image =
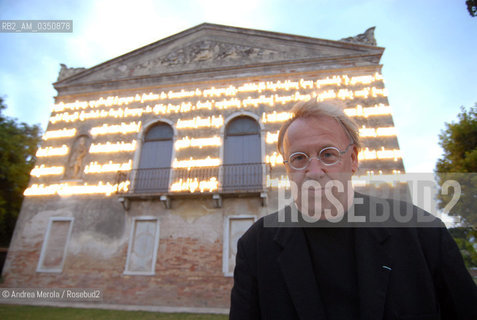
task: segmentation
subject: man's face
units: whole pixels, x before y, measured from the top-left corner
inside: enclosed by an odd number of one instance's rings
[[[333,118],[326,116],[319,117],[300,118],[291,123],[286,132],[283,143],[284,159],[288,160],[290,155],[296,152],[302,152],[313,158],[303,170],[293,169],[288,162],[286,168],[291,184],[295,183],[297,188],[295,192],[293,186],[292,187],[296,204],[302,213],[321,219],[325,218],[323,210],[328,209],[332,215],[340,214],[338,201],[346,212],[351,203],[353,192],[348,183],[352,175],[358,169],[357,148],[353,145],[342,155],[338,163],[328,166],[316,159],[323,148],[334,147],[343,152],[351,141],[341,125]]]

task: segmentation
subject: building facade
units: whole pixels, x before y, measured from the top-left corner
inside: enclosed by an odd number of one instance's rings
[[[276,211],[280,204],[278,190],[289,185],[282,159],[276,148],[279,127],[291,116],[289,110],[296,101],[339,99],[346,105],[345,112],[358,122],[364,146],[359,155],[360,163],[356,187],[366,187],[358,178],[379,175],[385,177],[405,172],[379,63],[385,48],[376,46],[372,29],[361,35],[336,41],[209,24],[202,24],[88,69],[62,67],[55,88],[58,93],[30,181],[3,272],[3,286],[21,288],[96,288],[102,291],[102,300],[83,303],[90,306],[171,311],[224,312],[228,310],[237,240],[257,218]],[[54,301],[57,306],[69,303]]]

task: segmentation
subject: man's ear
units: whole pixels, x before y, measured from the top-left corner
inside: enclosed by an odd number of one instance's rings
[[[358,148],[355,146],[353,146],[352,155],[351,153],[352,167],[352,172],[353,174],[357,172],[359,166],[358,157]]]

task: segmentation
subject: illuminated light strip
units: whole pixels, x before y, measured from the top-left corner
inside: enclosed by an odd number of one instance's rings
[[[286,81],[282,82],[279,80],[276,82],[266,82],[266,88],[273,91],[280,90],[287,90],[294,89],[298,90],[300,87],[300,83],[304,83],[302,82],[288,80],[284,80]]]
[[[284,104],[289,102],[304,101],[310,100],[312,96],[311,94],[302,94],[298,91],[293,94],[286,96],[281,96],[277,94],[268,96],[262,95],[257,98],[248,97],[243,100],[240,100],[236,98],[228,99],[230,100],[225,99],[214,103],[208,101],[207,107],[210,111],[213,105],[218,109],[226,109],[230,107],[234,107],[238,108],[251,106],[256,108],[261,104],[267,105],[271,107],[278,103]],[[199,107],[196,108],[199,109]]]
[[[279,103],[283,104],[296,101],[308,100],[311,99],[311,95],[307,94],[308,95],[302,95],[298,92],[295,93],[295,94],[287,96],[283,96],[275,95],[274,97],[275,103]]]
[[[329,91],[322,92],[318,94],[316,98],[318,102],[319,101],[323,101],[329,99],[335,99],[337,96],[336,92],[333,90],[327,90]]]
[[[306,89],[313,89],[314,87],[314,81],[312,80],[308,80],[300,79],[299,83],[301,88]]]
[[[310,100],[312,96],[312,94],[301,94],[301,93],[297,91],[293,94],[288,96],[284,96],[274,95],[274,99],[275,103],[279,103],[284,104],[289,102],[304,101]],[[313,93],[313,96],[317,95],[315,94],[317,93]]]
[[[170,190],[174,192],[188,191],[194,193],[197,189],[201,192],[208,191],[210,192],[218,190],[218,181],[216,177],[213,177],[208,180],[200,180],[200,181],[196,178],[193,179],[189,178],[186,180],[181,179],[171,185]]]
[[[374,176],[375,174],[374,170],[370,170],[366,171],[366,173],[368,176]],[[395,175],[401,174],[401,171],[399,170],[392,170],[392,174]],[[383,174],[382,170],[379,170],[377,174],[381,176]]]
[[[390,127],[370,128],[366,128],[363,124],[363,127],[359,129],[359,133],[360,137],[380,137],[391,136],[395,136],[397,135],[397,131],[395,127]]]
[[[397,134],[397,129],[394,127],[379,127],[381,128],[377,128],[376,131],[377,136],[396,136]]]
[[[283,164],[283,159],[282,155],[277,153],[278,152],[275,152],[271,155],[266,155],[266,160],[265,158],[266,163],[272,164],[270,165],[275,168],[276,164]]]
[[[193,167],[215,167],[220,165],[222,161],[218,158],[210,158],[210,156],[206,157],[208,158],[202,159],[193,159],[192,157],[188,160],[179,160],[175,159],[173,162],[173,168],[185,168],[189,169]]]
[[[344,109],[345,114],[351,117],[358,117],[356,116],[368,118],[369,116],[390,115],[391,113],[391,108],[392,107],[381,104],[370,107],[366,107],[364,109],[361,105],[357,105],[356,108],[350,108]]]
[[[369,148],[365,148],[365,149],[360,151],[358,155],[358,160],[373,160],[380,159],[378,160],[387,159],[394,159],[395,162],[396,160],[402,158],[401,150],[397,149],[387,150],[382,147],[381,146],[381,150],[369,150]]]
[[[152,113],[153,111],[153,110],[149,105],[144,108],[126,108],[124,111],[124,116],[122,117],[138,117],[142,116],[145,113]]]
[[[141,95],[141,99],[140,102],[142,103],[150,101],[154,101],[160,99],[160,96],[157,94],[155,94],[151,92],[147,94],[145,94],[145,93]],[[136,101],[138,101],[137,98]]]
[[[349,89],[341,89],[339,94],[338,94],[341,99],[352,99],[356,97],[359,97],[367,99],[370,95],[373,97],[383,96],[387,96],[387,90],[385,89],[379,89],[374,87],[370,88],[368,87],[360,90],[355,91],[347,90]],[[341,92],[343,90],[342,94]]]
[[[397,182],[402,183],[407,183],[405,176],[398,171],[398,172],[392,174],[382,175],[377,176],[352,176],[352,187],[363,187],[372,184],[381,184],[385,183],[391,185],[395,185]],[[290,182],[288,176],[282,175],[280,177],[272,178],[268,174],[266,178],[266,183],[267,187],[276,188],[290,188]]]
[[[85,109],[89,107],[90,106],[88,102],[86,101],[80,101],[76,100],[75,102],[69,103],[59,102],[58,104],[54,104],[52,108],[52,112],[59,112],[69,109],[67,110],[72,110]]]
[[[368,176],[370,175],[362,176],[353,176],[351,181],[353,187],[363,187],[372,184],[381,184],[385,183],[391,185],[395,185],[396,182],[403,183],[407,183],[405,176],[399,172],[391,174],[383,175],[376,176]],[[266,183],[267,187],[276,188],[290,188],[290,182],[288,176],[282,175],[280,177],[272,178],[268,174],[266,178]]]
[[[103,106],[110,106],[124,104],[128,104],[128,102],[132,102],[135,100],[133,96],[125,97],[121,98],[117,96],[109,96],[105,98],[102,97],[97,100],[91,100],[88,102],[89,106],[93,108],[97,108]]]
[[[218,128],[223,126],[224,122],[224,118],[221,116],[217,117],[213,116],[212,117],[202,118],[199,116],[189,120],[180,120],[180,119],[177,121],[176,128],[180,129],[187,128],[211,127],[213,127]]]
[[[63,121],[64,122],[74,122],[78,120],[79,118],[79,112],[75,112],[71,114],[67,112],[65,112],[61,114],[57,114],[51,117],[49,121],[54,124],[57,122]]]
[[[175,143],[175,150],[178,150],[187,148],[192,147],[196,147],[201,148],[211,146],[218,146],[222,145],[221,139],[217,136],[215,136],[208,138],[192,138],[192,139],[187,136],[179,140],[178,139]]]
[[[242,101],[236,98],[232,98],[230,99],[223,99],[225,100],[215,102],[215,107],[219,109],[226,109],[230,107],[242,108]],[[210,111],[212,108],[212,102],[206,101],[209,103],[205,105],[209,108]],[[198,109],[203,109],[202,106],[197,106]]]
[[[340,86],[342,82],[342,77],[338,76],[333,76],[331,77],[332,78],[328,77],[324,79],[319,79],[315,81],[316,88],[321,88],[321,86],[330,85],[335,85]]]
[[[354,99],[355,95],[353,91],[348,89],[340,89],[337,94],[337,97],[343,100],[348,99]]]
[[[180,113],[190,112],[192,108],[192,104],[189,102],[183,102],[180,104],[175,105],[173,104],[166,104],[168,105],[162,104],[156,104],[153,109],[154,114],[159,115],[159,114]]]
[[[69,148],[65,145],[60,146],[62,147],[51,147],[39,148],[36,153],[37,158],[38,157],[57,156],[62,156],[68,154],[69,150]]]
[[[386,97],[388,96],[388,92],[386,88],[381,89],[374,87],[371,88],[371,93],[373,97],[383,96]]]
[[[217,88],[213,87],[209,89],[204,89],[203,92],[203,96],[206,97],[218,97],[222,95],[229,96],[233,96],[237,94],[239,90],[234,86],[231,85],[225,88]]]
[[[74,128],[70,129],[64,128],[65,129],[46,131],[42,138],[44,140],[60,138],[69,137],[73,137],[76,133],[76,129]]]
[[[111,161],[105,164],[98,164],[98,162],[91,162],[87,165],[85,167],[84,172],[85,174],[104,173],[111,172],[126,171],[130,171],[132,168],[132,160],[129,160],[129,162],[123,163],[114,163]]]
[[[365,89],[355,91],[354,94],[355,97],[361,97],[367,99],[369,96],[371,92],[371,89],[369,88],[363,88]]]
[[[357,97],[366,97],[371,96],[376,97],[380,95],[384,96],[388,95],[386,89],[378,89],[374,87],[370,87],[355,91],[347,89],[341,89],[337,92],[332,89],[320,93],[314,92],[307,94],[303,94],[298,91],[291,95],[285,96],[276,94],[268,96],[262,95],[257,98],[248,97],[242,100],[237,98],[225,99],[220,101],[208,100],[205,102],[198,102],[195,106],[190,102],[183,102],[180,104],[157,104],[153,107],[148,105],[144,108],[121,108],[106,110],[93,110],[70,113],[66,112],[57,114],[51,116],[49,121],[54,124],[58,122],[67,122],[85,121],[90,119],[109,118],[139,117],[145,114],[152,113],[158,115],[165,115],[175,113],[187,113],[196,110],[206,109],[211,110],[214,108],[221,110],[230,108],[257,107],[262,104],[272,107],[279,103],[283,104],[291,102],[310,100],[312,97],[316,97],[317,101],[339,98],[343,100],[348,99],[353,99]]]
[[[377,159],[377,154],[375,150],[371,150],[370,152],[369,148],[365,148],[365,149],[360,151],[358,155],[358,160],[373,160]]]
[[[232,96],[242,92],[256,92],[260,93],[265,90],[274,91],[278,90],[305,89],[321,88],[322,86],[331,85],[341,86],[343,84],[347,85],[364,84],[370,84],[375,81],[382,80],[382,75],[377,73],[373,76],[369,75],[350,77],[346,75],[328,77],[324,79],[312,80],[307,80],[301,79],[298,81],[284,80],[245,83],[238,86],[229,85],[228,87],[217,88],[213,87],[204,89],[195,88],[187,91],[183,89],[179,91],[173,91],[157,93],[146,93],[123,97],[115,96],[101,97],[97,100],[83,101],[77,101],[70,103],[60,102],[52,106],[52,112],[61,112],[67,110],[83,110],[89,107],[94,108],[127,105],[134,102],[138,102],[142,103],[150,101],[157,101],[163,99],[179,99],[195,97],[207,97]]]
[[[121,124],[117,125],[113,125],[103,124],[103,125],[99,127],[95,127],[91,128],[90,132],[92,136],[111,134],[119,134],[136,133],[140,131],[141,127],[141,121],[137,122],[132,122],[128,124],[123,122]]]
[[[161,99],[164,99],[168,97],[165,93],[160,94],[162,95],[151,93],[144,93],[141,95],[137,94],[134,96],[121,97],[115,96],[109,96],[105,98],[101,97],[97,100],[83,101],[76,101],[71,103],[67,103],[61,102],[52,106],[52,112],[61,112],[65,110],[76,110],[85,109],[89,107],[93,108],[97,108],[103,106],[110,107],[114,105],[119,105],[128,104],[134,102],[139,102],[143,103],[149,101],[153,101]]]
[[[383,146],[380,151],[379,149],[377,152],[377,158],[380,159],[394,159],[394,161],[397,161],[397,159],[402,158],[402,155],[400,150],[398,149],[389,150],[385,150]]]
[[[66,122],[85,121],[85,120],[101,118],[114,118],[139,117],[145,114],[153,113],[157,115],[175,113],[184,113],[196,110],[206,109],[211,110],[215,108],[220,110],[227,109],[231,107],[239,108],[251,106],[256,107],[260,104],[265,104],[269,106],[274,106],[276,102],[283,104],[298,101],[305,101],[311,99],[312,94],[302,94],[298,91],[293,94],[286,96],[275,95],[271,96],[265,96],[263,95],[258,98],[253,98],[249,97],[243,100],[235,98],[220,100],[222,101],[214,101],[198,102],[195,106],[190,103],[185,102],[179,105],[171,104],[156,104],[153,108],[149,105],[144,108],[128,108],[122,109],[120,108],[107,110],[97,110],[76,112],[71,114],[66,112],[54,115],[50,118],[50,122],[54,124],[61,121]]]
[[[25,190],[23,194],[26,196],[38,196],[53,195],[57,194],[61,196],[81,195],[102,194],[108,196],[114,193],[119,192],[128,192],[130,183],[129,181],[122,182],[118,184],[112,184],[108,182],[106,184],[101,181],[96,185],[89,185],[86,183],[82,185],[70,185],[69,183],[53,184],[49,185],[39,184],[34,184]]]
[[[77,112],[70,114],[67,112],[57,114],[51,117],[49,121],[54,124],[62,121],[66,122],[83,121],[91,119],[106,118],[114,118],[135,117],[139,117],[146,113],[153,113],[153,109],[149,105],[144,108],[130,108],[126,107],[125,109],[120,108],[107,110],[92,110],[87,112],[85,111]]]
[[[210,101],[208,100],[204,102],[197,101],[195,108],[197,110],[207,109],[208,110],[212,110],[213,104],[214,104],[214,100]],[[239,102],[241,101],[237,99]],[[236,99],[231,99],[234,100]]]
[[[44,165],[40,165],[42,166],[36,166],[31,170],[30,175],[33,176],[38,177],[48,175],[60,175],[64,173],[64,167],[60,166],[57,166],[47,167]]]
[[[376,81],[382,80],[383,78],[381,74],[377,73],[376,73],[373,75],[355,76],[351,78],[352,79],[348,82],[352,85],[359,84],[364,84],[368,85]]]
[[[276,143],[278,142],[278,138],[279,132],[277,129],[277,131],[273,133],[271,132],[267,132],[266,135],[266,143],[271,144]]]
[[[140,101],[140,99],[138,99],[138,94],[134,95],[136,96],[128,96],[124,97],[114,96],[109,96],[106,98],[101,98],[97,100],[92,100],[87,103],[92,107],[95,108],[102,106],[111,106],[115,105],[118,106],[123,105],[127,105],[131,103],[136,101]]]
[[[130,152],[135,150],[136,148],[136,142],[135,140],[130,143],[127,143],[123,141],[114,143],[108,142],[101,144],[103,143],[92,144],[90,147],[89,152],[92,153],[105,153],[126,152]]]
[[[358,76],[352,77],[349,83],[352,85],[359,84],[359,83],[364,84],[369,84],[375,81],[375,77],[374,76],[366,75],[364,76]]]
[[[293,117],[293,113],[288,112],[284,112],[278,113],[275,111],[272,113],[263,113],[262,116],[262,123],[270,123],[283,122]]]
[[[363,124],[362,128],[359,129],[359,136],[362,137],[375,137],[377,136],[375,128],[366,128]]]
[[[383,79],[382,74],[376,73],[373,75],[355,76],[350,79],[347,75],[327,77],[328,78],[316,80],[315,84],[317,88],[321,88],[322,86],[331,85],[341,86],[341,84],[349,85],[364,84],[368,85],[376,81],[379,81]]]
[[[266,83],[264,82],[259,82],[257,83],[246,83],[238,87],[238,92],[255,92],[253,91],[260,93],[265,90],[266,90]]]
[[[265,104],[269,106],[273,106],[274,104],[274,100],[273,95],[268,97],[263,95],[259,96],[261,97],[256,98],[248,97],[242,101],[243,106],[246,107],[251,106],[255,107],[255,108],[259,106],[259,104]]]
[[[184,89],[180,89],[182,90],[178,92],[170,91],[168,92],[167,96],[169,99],[186,98],[191,97],[204,95],[203,94],[201,90],[197,88],[197,89],[189,91],[185,91]]]
[[[351,99],[358,97],[368,98],[369,94],[373,97],[383,96],[387,96],[388,94],[386,89],[380,89],[373,87],[369,87],[354,91],[349,89],[340,89],[336,94],[335,90],[331,89],[321,93],[317,94],[317,100],[322,101],[329,99],[333,99],[338,98],[342,100]]]
[[[353,187],[362,187],[372,185],[388,184],[389,185],[396,185],[396,183],[403,183],[407,184],[408,182],[414,180],[411,178],[410,180],[408,175],[402,174],[398,171],[395,173],[391,174],[370,175],[354,176],[352,178],[352,183]]]
[[[270,175],[267,175],[266,178],[266,183],[267,187],[278,188],[284,188],[282,187],[289,188],[290,186],[290,182],[288,176],[281,175],[279,178],[271,178]]]

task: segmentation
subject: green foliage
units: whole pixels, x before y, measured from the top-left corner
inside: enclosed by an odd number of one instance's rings
[[[460,250],[463,257],[465,263],[468,268],[477,267],[477,230],[472,228],[450,228],[449,231],[453,237],[457,244]]]
[[[446,123],[446,129],[439,135],[440,145],[444,150],[444,158],[438,160],[437,167],[437,172],[477,172],[477,102],[473,108],[472,106],[468,112],[462,107],[458,117],[459,121],[456,123]]]
[[[35,156],[41,137],[41,131],[38,125],[29,125],[25,123],[19,123],[14,119],[4,116],[1,112],[7,108],[3,103],[3,99],[0,97],[0,246],[7,246],[9,244],[20,209],[23,198],[23,192],[27,186],[29,181],[29,174],[34,165],[36,159]]]
[[[458,202],[453,205],[449,215],[460,216],[464,225],[476,226],[477,224],[477,190],[477,103],[472,107],[468,111],[462,107],[456,123],[446,123],[446,129],[439,134],[440,144],[444,151],[443,158],[439,159],[436,165],[436,173],[438,182],[440,189],[438,195],[439,205],[441,209],[449,205],[457,191],[451,188],[447,195],[443,186],[451,181],[457,181],[460,186],[461,192]]]
[[[473,17],[476,17],[477,15],[477,0],[467,0],[466,3],[469,14]]]

